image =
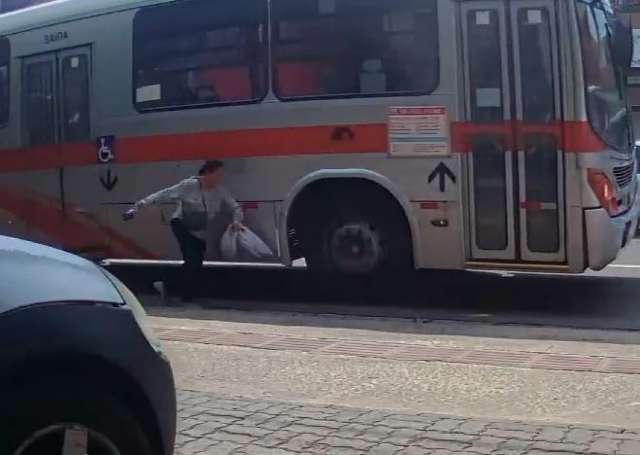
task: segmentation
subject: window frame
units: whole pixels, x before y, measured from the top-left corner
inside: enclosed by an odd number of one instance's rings
[[[437,51],[437,65],[436,76],[434,80],[433,88],[429,90],[410,90],[389,92],[371,93],[360,93],[328,94],[301,96],[286,97],[279,94],[277,88],[277,76],[275,54],[275,38],[274,34],[276,17],[275,19],[273,1],[269,2],[270,13],[269,16],[269,25],[270,29],[269,38],[269,73],[271,85],[270,89],[275,97],[281,102],[287,103],[292,102],[324,100],[347,99],[383,98],[398,97],[409,97],[426,96],[431,95],[440,88],[441,80],[442,63],[441,59],[442,55],[440,45],[440,35],[439,10],[438,1],[435,0],[436,34],[435,47]],[[392,32],[388,34],[399,33],[397,32]]]
[[[265,59],[263,73],[265,84],[263,92],[257,98],[246,100],[202,102],[204,103],[151,107],[141,107],[137,100],[137,77],[138,63],[136,41],[136,24],[142,14],[150,10],[175,7],[182,4],[192,2],[197,2],[197,0],[176,0],[172,2],[156,4],[140,8],[135,12],[132,23],[131,54],[131,99],[134,109],[140,114],[159,112],[191,110],[196,109],[205,109],[215,107],[236,106],[260,104],[264,99],[268,97],[270,92],[270,59],[271,55],[270,48],[270,34],[269,23],[270,17],[269,0],[256,0],[264,4],[264,20],[262,32],[262,45]]]
[[[7,94],[6,104],[6,108],[4,111],[0,108],[0,128],[6,128],[9,124],[11,120],[11,102],[12,98],[11,93],[11,70],[12,66],[11,43],[7,36],[0,36],[0,67],[5,66],[7,67],[7,72],[5,85]]]

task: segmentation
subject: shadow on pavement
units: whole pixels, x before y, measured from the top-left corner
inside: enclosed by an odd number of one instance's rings
[[[347,281],[334,277],[317,277],[300,270],[209,269],[204,275],[203,299],[197,303],[206,309],[231,309],[249,312],[264,311],[416,320],[422,324],[433,321],[453,321],[476,322],[498,326],[510,326],[519,325],[597,330],[640,331],[640,307],[638,300],[640,280],[614,277],[533,275],[461,272],[420,272],[384,280],[355,280]],[[143,295],[154,295],[152,282],[162,280],[175,289],[179,270],[172,268],[150,268],[118,267],[111,269],[136,292]],[[243,320],[250,323],[251,314],[244,314]],[[631,342],[640,343],[634,335]],[[224,317],[219,311],[215,317]]]

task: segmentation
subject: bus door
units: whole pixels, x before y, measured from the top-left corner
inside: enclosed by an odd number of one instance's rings
[[[465,77],[467,166],[470,234],[469,239],[471,260],[486,261],[565,263],[564,154],[560,149],[562,133],[562,109],[560,84],[559,50],[556,3],[552,0],[503,0],[499,1],[475,1],[461,4]]]
[[[41,163],[34,163],[35,173],[29,185],[41,199],[34,209],[48,214],[47,234],[56,238],[47,240],[78,251],[88,248],[88,243],[95,243],[95,239],[89,239],[92,228],[79,221],[85,211],[83,201],[73,207],[67,205],[66,195],[68,182],[65,178],[65,163],[74,156],[74,147],[91,141],[90,120],[90,47],[73,48],[22,59],[22,121],[23,141],[28,149],[35,152]],[[90,196],[86,190],[87,201],[90,205]],[[37,236],[37,231],[30,234]]]

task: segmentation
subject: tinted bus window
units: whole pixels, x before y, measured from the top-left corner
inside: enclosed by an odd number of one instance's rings
[[[613,61],[611,36],[612,30],[610,21],[614,20],[606,4],[581,0],[578,4],[578,18],[580,27],[584,68],[587,90],[587,102],[590,121],[594,129],[609,145],[622,151],[630,150],[630,135],[628,112],[623,90],[622,78],[615,66]]]
[[[9,120],[10,104],[10,81],[9,77],[10,69],[10,47],[9,40],[5,38],[0,38],[0,125],[6,124]]]
[[[87,55],[81,54],[66,57],[62,60],[63,116],[63,130],[65,142],[79,142],[90,139],[90,126],[89,117],[90,113],[89,104],[89,64]]]
[[[266,0],[236,0],[232,2],[217,0],[191,0],[142,9],[136,16],[134,26],[134,58],[135,104],[140,109],[192,107],[202,105],[254,101],[262,98],[266,93],[267,84],[266,65],[266,43],[263,37],[267,18]]]
[[[52,144],[56,142],[55,90],[55,80],[54,69],[55,61],[49,60],[26,64],[23,81],[24,97],[24,116],[26,123],[29,145],[41,145]]]
[[[437,25],[436,0],[273,0],[273,50],[275,90],[279,98],[284,98],[414,93],[430,93],[436,88],[439,78],[438,27]]]

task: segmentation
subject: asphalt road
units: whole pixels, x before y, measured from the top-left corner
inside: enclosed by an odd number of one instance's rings
[[[517,325],[567,327],[581,329],[640,331],[640,241],[636,240],[624,253],[619,260],[602,272],[571,276],[566,275],[457,272],[419,272],[403,279],[393,279],[386,283],[372,282],[351,283],[347,286],[334,280],[313,279],[303,270],[267,270],[219,269],[207,271],[201,304],[205,307],[226,308],[241,310],[284,311],[302,313],[404,318],[431,321],[468,321],[499,325]],[[120,267],[112,269],[132,288],[143,295],[153,295],[152,281],[163,280],[168,283],[176,282],[176,268],[153,268],[141,269]]]

